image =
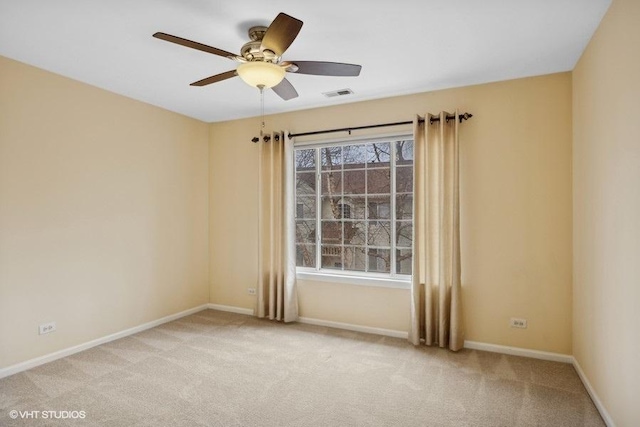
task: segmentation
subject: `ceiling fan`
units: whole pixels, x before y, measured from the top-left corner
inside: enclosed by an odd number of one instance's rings
[[[286,72],[292,73],[325,76],[356,76],[360,74],[361,66],[352,64],[330,62],[308,61],[283,61],[282,56],[297,36],[304,22],[281,12],[268,27],[260,26],[253,26],[247,31],[251,40],[242,46],[240,55],[186,39],[160,32],[155,33],[153,37],[230,59],[240,63],[237,69],[211,76],[192,83],[191,86],[204,86],[238,76],[248,84],[260,88],[272,88],[275,93],[285,100],[289,100],[299,95],[293,86],[285,77]]]

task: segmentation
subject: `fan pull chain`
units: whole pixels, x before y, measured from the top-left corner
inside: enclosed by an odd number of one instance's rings
[[[261,123],[260,136],[262,137],[264,133],[265,124],[264,117],[264,86],[259,86],[260,93],[261,109]]]

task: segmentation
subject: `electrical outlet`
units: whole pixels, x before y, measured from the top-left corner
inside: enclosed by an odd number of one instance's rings
[[[39,325],[39,334],[41,335],[50,333],[56,331],[56,323],[54,322],[51,322]]]
[[[254,295],[256,295],[256,289],[254,288],[248,288],[247,290],[249,294]]]
[[[527,328],[527,320],[522,318],[511,318],[510,321],[510,326],[513,328]]]

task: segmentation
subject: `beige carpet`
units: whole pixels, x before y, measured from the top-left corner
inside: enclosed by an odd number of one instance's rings
[[[571,365],[470,350],[453,353],[446,350],[413,347],[404,340],[300,324],[282,325],[246,316],[207,310],[184,318],[0,380],[0,426],[53,426],[74,425],[121,426],[510,426],[604,426],[603,422]],[[25,411],[84,411],[85,419],[10,419],[10,410]]]

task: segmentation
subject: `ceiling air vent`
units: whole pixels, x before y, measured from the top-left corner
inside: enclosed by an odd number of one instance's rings
[[[323,93],[324,96],[328,98],[340,96],[344,96],[353,94],[354,92],[350,89],[346,88],[348,89],[342,89],[330,92]]]

